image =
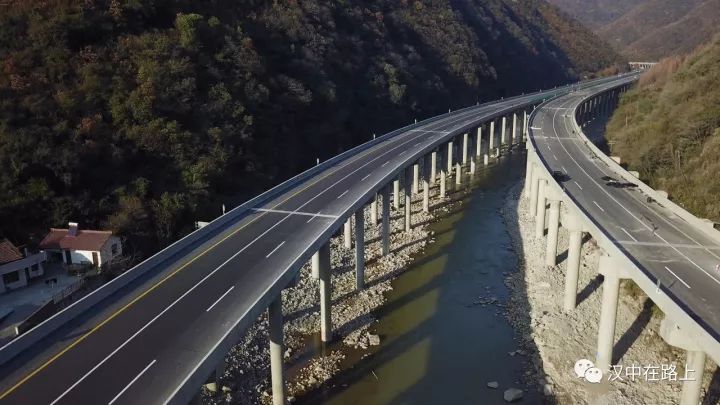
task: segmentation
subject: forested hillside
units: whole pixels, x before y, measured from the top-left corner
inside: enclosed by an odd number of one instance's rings
[[[648,0],[549,0],[550,3],[555,5],[564,10],[590,28],[594,30],[598,29],[616,20],[629,12],[638,5],[645,3]]]
[[[641,178],[648,181],[652,187],[667,190],[672,198],[696,215],[720,222],[720,36],[716,36],[713,42],[689,56],[666,59],[642,76],[638,88],[626,93],[607,127],[607,135],[613,153],[622,157],[629,167],[640,172]]]
[[[644,61],[653,61],[665,57],[689,53],[696,47],[712,38],[714,34],[720,31],[720,0],[548,0],[563,9],[590,27],[602,38],[629,59]]]
[[[617,55],[585,29],[542,0],[428,0],[320,1],[215,0],[211,1],[52,0],[5,2],[0,17],[0,232],[20,242],[36,239],[48,228],[75,220],[87,227],[108,227],[129,238],[132,247],[147,253],[187,232],[194,220],[207,220],[219,215],[221,202],[238,201],[339,152],[412,120],[485,100],[560,84],[618,61]]]
[[[658,60],[664,57],[689,53],[697,46],[706,42],[712,38],[714,34],[720,31],[720,0],[650,0],[634,9],[629,13],[599,30],[598,34],[629,58],[643,60]]]

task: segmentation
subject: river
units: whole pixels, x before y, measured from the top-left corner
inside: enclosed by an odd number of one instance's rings
[[[443,215],[429,227],[435,234],[436,241],[414,260],[409,269],[394,281],[387,303],[375,314],[378,319],[373,331],[381,336],[381,345],[370,353],[348,353],[344,370],[319,392],[311,392],[297,399],[299,403],[343,404],[503,404],[503,390],[513,387],[524,389],[519,381],[524,369],[524,356],[508,354],[518,349],[516,343],[517,335],[503,314],[503,307],[510,294],[504,284],[504,273],[517,271],[518,261],[500,212],[506,191],[524,175],[525,155],[516,153],[481,171],[475,177],[471,188],[460,190],[451,196],[463,202],[450,212]],[[526,391],[522,403],[537,403],[539,393]],[[487,388],[489,381],[498,381],[499,389]]]

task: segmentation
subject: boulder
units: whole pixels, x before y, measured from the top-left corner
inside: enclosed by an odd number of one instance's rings
[[[520,400],[523,396],[523,391],[519,389],[515,388],[510,388],[505,391],[503,397],[506,402],[512,402]]]

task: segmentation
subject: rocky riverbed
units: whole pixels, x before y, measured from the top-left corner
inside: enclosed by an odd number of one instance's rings
[[[521,182],[509,192],[502,213],[520,258],[520,271],[506,276],[506,281],[512,296],[506,314],[523,337],[521,344],[531,360],[527,383],[546,394],[549,403],[573,404],[676,404],[679,400],[682,383],[678,381],[646,381],[646,376],[642,374],[632,382],[629,378],[601,384],[591,384],[576,377],[572,367],[578,359],[594,360],[597,341],[597,329],[602,291],[602,278],[597,275],[599,249],[592,239],[583,244],[579,283],[579,304],[576,310],[566,314],[562,309],[565,265],[564,252],[567,246],[568,235],[564,228],[560,229],[558,245],[562,261],[556,266],[549,267],[544,262],[545,238],[537,239],[534,232],[534,221],[527,211],[528,200],[519,196],[523,186]],[[614,362],[622,367],[621,376],[631,366],[658,366],[675,364],[680,377],[684,376],[685,353],[666,344],[657,333],[662,314],[632,282],[623,281],[617,315],[615,357],[620,359]],[[708,360],[703,376],[704,386],[710,389],[704,404],[717,404],[718,381],[715,364]]]
[[[369,328],[375,321],[372,311],[382,306],[385,301],[384,294],[392,289],[391,281],[404,270],[412,257],[433,241],[433,235],[426,229],[435,214],[452,209],[455,203],[449,198],[439,200],[437,186],[431,189],[431,213],[423,213],[421,195],[414,196],[412,207],[414,229],[408,233],[404,231],[403,208],[398,212],[391,210],[391,253],[385,257],[381,256],[380,226],[370,226],[370,207],[365,208],[366,272],[366,288],[358,293],[355,288],[354,250],[344,248],[341,235],[331,239],[332,285],[332,321],[335,341],[341,341],[342,345],[332,345],[319,356],[308,354],[307,344],[320,329],[319,295],[318,281],[311,277],[309,263],[302,267],[298,285],[283,291],[285,362],[288,371],[286,387],[289,401],[293,401],[295,396],[319,387],[339,371],[346,350],[366,350],[381,343],[379,336],[370,333]],[[230,403],[237,404],[270,403],[269,356],[266,314],[263,314],[226,358],[225,370],[220,380],[221,384],[212,393],[206,386],[201,394],[202,402],[208,404]]]

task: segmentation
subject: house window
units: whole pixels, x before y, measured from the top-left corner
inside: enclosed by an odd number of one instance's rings
[[[112,256],[113,256],[117,255],[118,251],[118,245],[116,244],[112,244],[111,248]]]
[[[14,271],[9,273],[3,274],[3,280],[5,284],[10,284],[19,281],[19,273],[18,271]]]

